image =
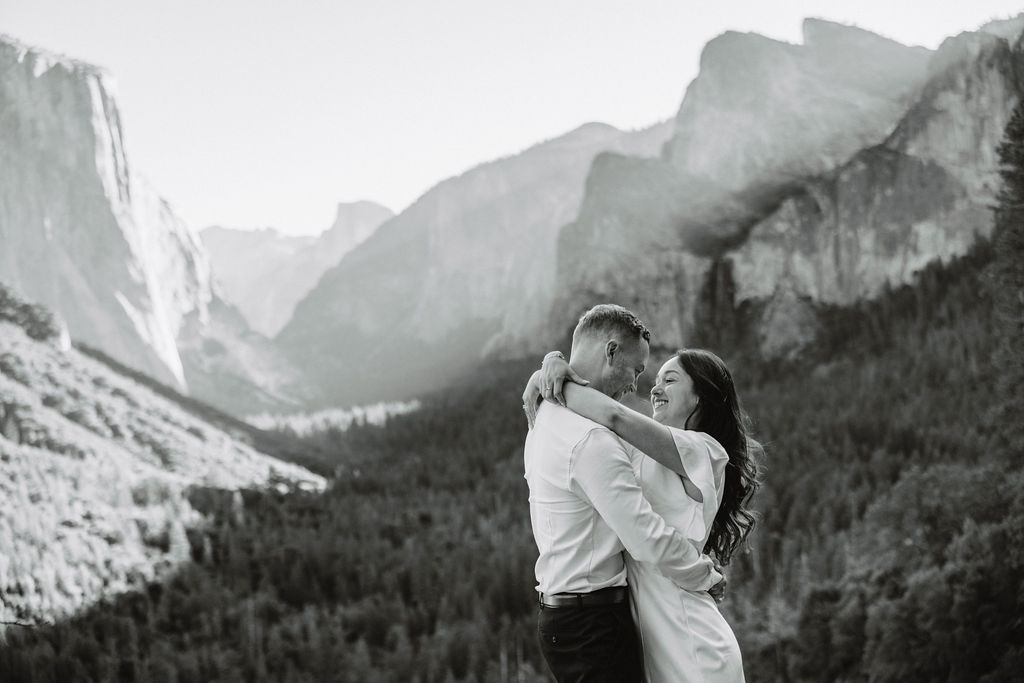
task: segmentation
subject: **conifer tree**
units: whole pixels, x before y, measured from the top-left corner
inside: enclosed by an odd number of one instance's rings
[[[1016,108],[1004,133],[1004,139],[998,150],[1001,163],[1000,173],[1003,183],[995,213],[995,228],[994,233],[995,253],[994,276],[996,312],[1002,338],[997,359],[1000,369],[1000,393],[1006,404],[1003,422],[1006,429],[1010,430],[1011,447],[1019,450],[1024,443],[1024,429],[1020,424],[1020,417],[1024,410],[1024,307],[1024,102],[1020,102]]]

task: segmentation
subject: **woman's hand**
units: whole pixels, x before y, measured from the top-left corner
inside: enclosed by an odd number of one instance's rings
[[[722,580],[707,591],[716,603],[722,603],[726,596],[727,578],[721,565],[716,558],[712,556],[713,566],[716,571],[722,576]]]
[[[578,375],[570,366],[561,353],[556,351],[548,353],[545,357],[540,372],[540,393],[542,398],[559,404],[565,407],[566,403],[563,392],[564,383],[567,379],[582,386],[588,386],[589,382]]]
[[[564,407],[566,405],[563,390],[566,379],[586,387],[590,383],[578,375],[569,365],[560,352],[551,352],[545,356],[541,369],[533,373],[528,382],[522,396],[524,410],[528,420],[528,425],[532,429],[535,421],[537,410],[541,400],[547,400],[558,403]]]
[[[537,370],[531,376],[524,390],[522,398],[523,402],[523,408],[528,421],[528,426],[531,430],[534,425],[538,407],[542,399],[541,390],[541,370]]]

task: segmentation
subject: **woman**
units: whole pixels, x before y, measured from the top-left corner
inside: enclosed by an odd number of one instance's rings
[[[562,386],[566,407],[610,429],[632,446],[630,455],[638,480],[653,509],[701,550],[725,565],[753,527],[754,519],[747,506],[750,498],[759,485],[757,457],[760,447],[746,436],[746,424],[728,368],[718,356],[702,349],[681,350],[661,367],[651,394],[653,419],[631,409],[596,390],[581,385],[565,360],[549,354],[526,388],[527,406],[535,406],[541,387]],[[707,682],[734,682],[743,680],[741,655],[735,636],[709,594],[681,590],[653,566],[627,558],[628,581],[644,654],[645,679],[648,683]]]

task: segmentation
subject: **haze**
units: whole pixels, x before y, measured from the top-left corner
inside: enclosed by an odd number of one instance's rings
[[[479,2],[462,0],[434,3],[388,0],[366,3],[305,0],[293,3],[247,0],[153,2],[136,0],[0,0],[0,31],[26,43],[107,67],[116,80],[130,159],[196,230],[212,224],[240,227],[271,226],[290,234],[316,234],[330,226],[337,202],[369,199],[399,212],[434,184],[484,161],[514,153],[592,120],[627,128],[641,127],[674,116],[689,81],[696,75],[702,46],[727,29],[753,32],[799,43],[802,18],[810,16],[856,25],[906,43],[935,48],[945,37],[1021,11],[1020,4],[998,0],[914,5],[883,0],[855,2],[792,2],[722,1],[711,3],[629,0]]]

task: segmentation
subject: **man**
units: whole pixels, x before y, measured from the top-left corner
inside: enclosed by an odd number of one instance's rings
[[[611,431],[554,403],[543,401],[526,441],[524,456],[525,476],[529,484],[531,522],[539,553],[536,568],[540,606],[538,630],[542,652],[557,681],[625,683],[642,681],[641,656],[629,605],[623,549],[638,560],[655,563],[662,573],[687,590],[707,590],[722,579],[707,556],[702,557],[683,535],[670,528],[643,497],[623,444]],[[579,378],[618,401],[632,391],[649,358],[649,331],[635,315],[620,306],[607,304],[596,306],[582,316],[573,334],[569,365]]]

